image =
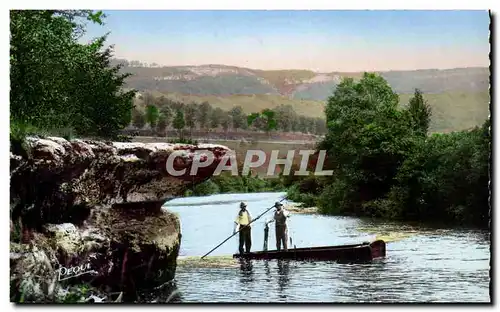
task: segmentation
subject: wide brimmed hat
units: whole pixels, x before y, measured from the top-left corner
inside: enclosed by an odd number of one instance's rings
[[[275,205],[275,207],[283,207],[283,204],[280,202],[276,202]]]
[[[244,202],[241,202],[240,204],[240,208],[246,208],[247,206],[248,205]]]

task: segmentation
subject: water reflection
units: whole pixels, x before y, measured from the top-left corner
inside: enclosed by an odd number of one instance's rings
[[[250,283],[254,281],[253,266],[252,260],[246,259],[239,259],[240,263],[241,281],[243,283]]]
[[[288,287],[288,285],[290,280],[289,276],[290,270],[290,264],[289,260],[277,260],[278,280],[279,290],[284,299],[285,298],[287,297],[283,295],[284,290]]]
[[[271,282],[271,271],[269,265],[269,260],[264,260],[264,264],[265,276],[266,282]]]

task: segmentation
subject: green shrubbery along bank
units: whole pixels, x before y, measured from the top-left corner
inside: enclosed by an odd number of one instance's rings
[[[344,80],[328,100],[326,111],[328,131],[324,140],[320,142],[318,148],[328,150],[329,160],[326,167],[334,171],[333,177],[310,177],[297,181],[288,191],[292,199],[304,202],[310,206],[317,205],[323,213],[332,214],[367,216],[404,220],[438,222],[488,227],[489,215],[489,162],[491,150],[490,121],[486,120],[482,126],[471,130],[444,134],[427,135],[431,112],[421,93],[417,90],[406,108],[397,106],[398,98],[383,78],[373,74],[367,74],[357,83],[349,79]]]

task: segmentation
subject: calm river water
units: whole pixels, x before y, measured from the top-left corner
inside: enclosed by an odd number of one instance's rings
[[[386,258],[376,260],[369,264],[340,264],[332,262],[270,261],[253,261],[245,263],[238,267],[214,268],[194,268],[178,266],[176,276],[176,284],[181,302],[427,302],[489,302],[489,267],[490,251],[489,234],[483,231],[462,229],[458,230],[417,228],[394,223],[366,220],[357,218],[294,214],[290,220],[290,234],[296,247],[339,245],[373,240],[377,236],[388,237]],[[239,209],[239,201],[246,201],[250,212],[254,218],[280,200],[284,193],[256,193],[252,194],[230,194],[201,197],[179,198],[166,203],[167,209],[178,213],[181,219],[182,237],[180,256],[202,256],[232,234],[233,222]],[[252,238],[253,242],[252,251],[262,250],[264,221],[272,216],[272,210],[253,224]],[[238,234],[209,255],[231,255],[237,252]],[[274,231],[270,230],[269,249],[275,249]]]

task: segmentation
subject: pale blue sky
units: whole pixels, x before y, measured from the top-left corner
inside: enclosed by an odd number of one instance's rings
[[[115,45],[116,56],[167,65],[226,64],[261,69],[301,68],[322,71],[345,71],[467,67],[472,66],[489,66],[489,17],[487,11],[104,11],[107,15],[104,26],[89,26],[89,37],[111,32],[107,43]]]

